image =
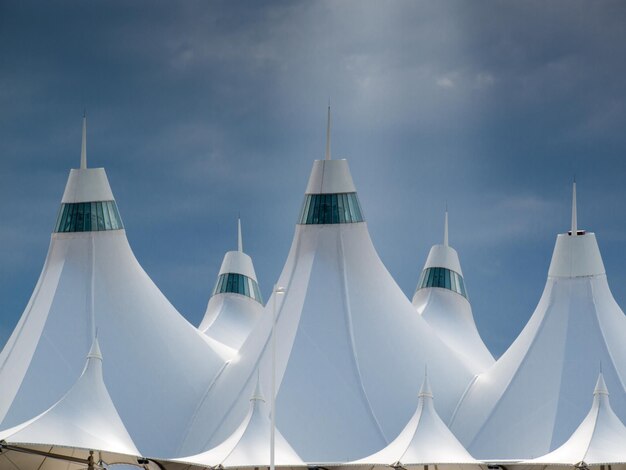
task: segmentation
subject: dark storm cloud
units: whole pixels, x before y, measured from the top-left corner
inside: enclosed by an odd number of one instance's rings
[[[624,169],[626,6],[621,2],[234,2],[5,2],[0,3],[0,161],[2,297],[2,340],[11,332],[36,281],[69,167],[78,165],[81,112],[86,105],[89,117],[88,152],[90,165],[106,167],[136,255],[162,290],[192,323],[199,323],[224,251],[235,247],[235,220],[238,212],[243,216],[245,249],[253,256],[266,297],[285,260],[312,160],[324,156],[325,105],[330,96],[333,106],[333,156],[348,157],[373,239],[382,259],[407,295],[411,295],[430,245],[441,240],[444,202],[450,204],[450,242],[459,250],[477,321],[488,345],[499,355],[525,324],[542,291],[555,234],[569,228],[569,182],[577,174],[581,225],[597,232],[614,292],[622,304],[626,301],[624,255]]]

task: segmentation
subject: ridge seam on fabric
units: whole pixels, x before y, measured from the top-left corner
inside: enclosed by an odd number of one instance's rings
[[[528,358],[528,354],[527,353],[519,363],[514,373],[511,377],[506,386],[502,388],[501,392],[496,402],[480,426],[467,447],[471,447],[476,441],[479,436],[483,431],[490,418],[494,415],[500,404],[503,397],[510,387],[517,374]],[[552,290],[551,288],[550,296],[550,300],[545,310],[539,326],[537,328],[533,339],[528,346],[527,351],[531,349],[537,340],[542,330],[544,329],[546,321],[546,314],[554,303],[554,298],[552,295]],[[535,313],[541,302],[541,298],[535,310]],[[533,313],[529,320],[532,319]]]
[[[350,296],[348,287],[343,239],[343,230],[339,229],[339,254],[342,261],[340,268],[342,277],[343,291],[344,295],[342,296],[345,303],[346,318],[350,341],[350,345],[352,352],[352,359],[355,366],[360,388],[367,407],[379,433],[386,444],[389,443],[375,414],[364,386],[356,348],[352,320],[352,314],[349,300]]]

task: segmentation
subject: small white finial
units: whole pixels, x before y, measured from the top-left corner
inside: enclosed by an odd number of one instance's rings
[[[238,250],[239,252],[243,252],[242,232],[241,227],[241,220],[242,219],[238,218]]]
[[[83,117],[82,140],[81,151],[80,168],[82,169],[86,169],[87,167],[87,161],[86,138],[86,113],[85,111]]]
[[[92,358],[96,358],[97,359],[102,360],[102,355],[97,337],[94,337],[90,350],[87,356],[88,359]]]
[[[330,161],[331,157],[331,137],[330,133],[331,127],[331,116],[330,99],[329,101],[327,115],[327,125],[326,146],[326,150],[325,159]]]
[[[600,372],[597,381],[594,391],[594,395],[598,395],[601,394],[605,395],[609,395],[608,389],[605,383],[602,372]]]
[[[577,206],[576,187],[576,183],[575,179],[573,183],[572,202],[572,210],[571,231],[571,235],[576,237],[577,233]]]
[[[448,232],[448,215],[447,202],[446,204],[445,216],[444,225],[444,240],[443,244],[447,247],[449,245]]]
[[[427,365],[425,365],[424,378],[424,380],[422,385],[420,389],[418,397],[421,398],[425,397],[432,398],[433,398],[433,396],[428,378],[427,369]]]
[[[260,371],[261,370],[257,369],[257,378],[255,388],[252,395],[250,399],[250,401],[261,401],[265,402],[265,399],[262,393],[260,383]]]

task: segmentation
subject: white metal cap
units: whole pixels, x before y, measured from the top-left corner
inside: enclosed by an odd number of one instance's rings
[[[567,278],[605,274],[605,270],[595,235],[595,233],[578,231],[579,235],[575,236],[567,234],[558,234],[548,274],[551,277],[565,277]]]
[[[345,193],[356,192],[349,168],[347,160],[343,159],[339,160],[315,160],[313,166],[306,190],[306,194],[322,194]]]
[[[72,169],[69,176],[62,199],[62,203],[72,203],[102,201],[109,201],[114,199],[104,168],[86,168],[82,169]]]
[[[225,254],[220,270],[219,274],[232,273],[242,274],[258,282],[256,276],[252,260],[250,256],[240,251],[230,251]]]
[[[89,352],[87,358],[89,359],[93,358],[101,360],[103,359],[100,347],[97,338],[94,338]]]
[[[602,372],[600,372],[597,381],[594,391],[594,395],[609,395],[608,389],[604,380]]]
[[[443,245],[434,245],[431,249],[424,267],[424,269],[435,267],[442,267],[454,271],[459,274],[463,275],[458,255],[455,249],[449,246]]]
[[[423,382],[420,389],[418,396],[420,399],[427,398],[433,398],[433,394],[432,391],[426,370],[425,370]]]

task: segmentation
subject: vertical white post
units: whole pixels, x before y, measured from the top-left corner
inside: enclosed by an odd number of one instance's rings
[[[241,227],[241,221],[239,217],[238,219],[238,250],[239,252],[243,252],[242,232]]]
[[[87,167],[87,162],[86,139],[86,114],[84,114],[83,119],[82,138],[81,149],[81,153],[80,168],[82,169],[86,169]]]
[[[331,157],[331,123],[330,104],[330,100],[329,102],[327,114],[327,123],[326,144],[326,148],[325,159],[330,161]]]
[[[573,184],[572,201],[572,210],[571,231],[571,235],[576,237],[577,233],[577,212],[576,189],[576,183],[574,180]]]
[[[448,236],[448,216],[447,203],[446,205],[445,217],[444,224],[444,240],[443,244],[447,247],[449,245]]]
[[[277,317],[277,296],[285,293],[285,289],[275,284],[273,292],[273,306],[272,310],[273,314],[271,337],[272,366],[271,377],[271,405],[270,403],[271,411],[270,449],[270,470],[275,470],[275,431],[276,427],[275,422],[276,409],[275,405],[276,395],[276,336],[275,332]]]

